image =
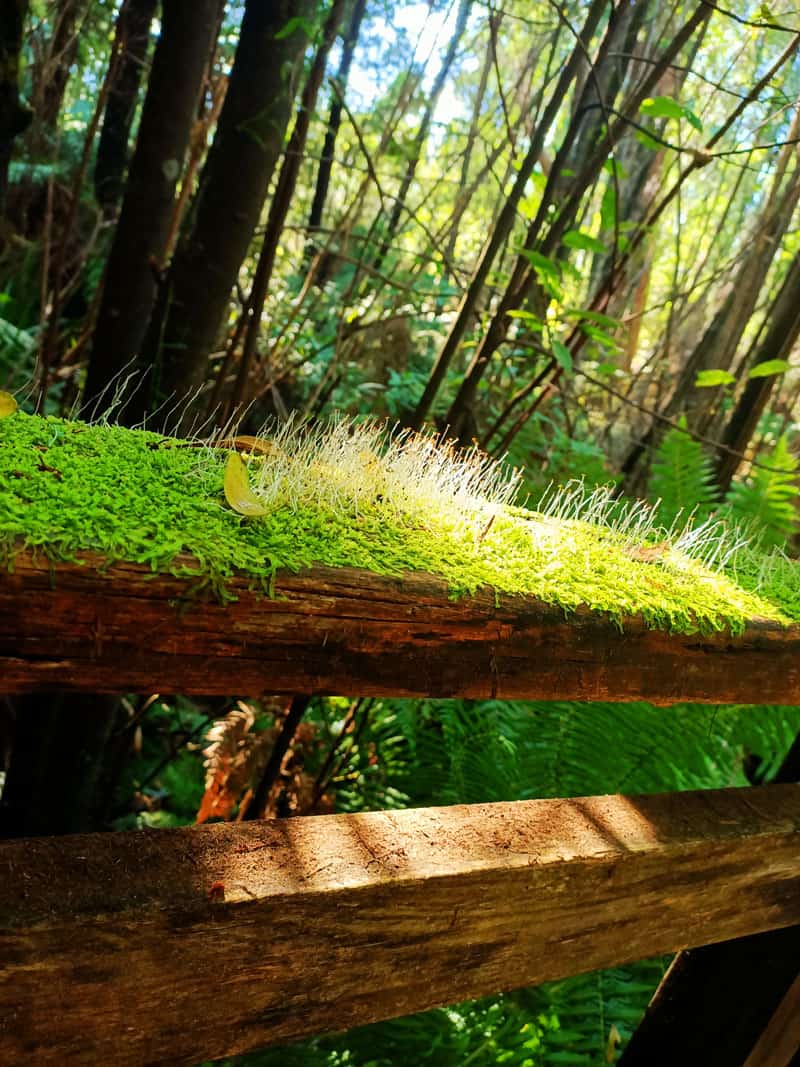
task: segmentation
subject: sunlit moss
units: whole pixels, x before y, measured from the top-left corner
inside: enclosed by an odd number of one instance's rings
[[[423,438],[390,439],[374,429],[357,430],[342,424],[314,436],[286,432],[269,455],[248,459],[253,489],[269,507],[264,518],[244,519],[226,504],[223,492],[224,449],[164,439],[152,433],[16,414],[0,420],[0,542],[10,560],[21,545],[39,548],[53,559],[70,559],[83,550],[149,565],[153,570],[189,573],[223,591],[227,577],[242,572],[267,587],[277,569],[297,570],[316,563],[357,567],[392,576],[418,570],[443,576],[455,597],[487,585],[504,594],[530,594],[569,610],[584,604],[619,621],[639,613],[651,626],[680,631],[741,630],[747,619],[765,617],[777,620],[800,617],[800,587],[793,564],[767,582],[757,557],[736,556],[737,574],[718,572],[668,546],[653,556],[637,553],[629,528],[528,511],[510,505],[515,480],[476,454],[464,457]],[[189,567],[177,557],[188,552],[195,560]]]

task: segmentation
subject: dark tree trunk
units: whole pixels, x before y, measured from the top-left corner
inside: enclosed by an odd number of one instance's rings
[[[122,198],[130,132],[137,103],[142,74],[147,54],[151,25],[159,0],[129,0],[121,10],[117,22],[116,32],[119,58],[117,70],[109,95],[98,145],[94,174],[94,185],[96,198],[107,218],[114,214]]]
[[[112,729],[119,698],[106,695],[71,694],[20,696],[13,701],[16,719],[9,771],[0,806],[0,837],[17,837],[85,832],[96,828],[96,788],[108,738]]]
[[[14,141],[29,126],[32,116],[31,111],[20,103],[18,89],[19,61],[23,31],[28,5],[27,0],[4,0],[0,6],[0,216],[4,218],[9,168]],[[4,236],[0,234],[0,243],[4,243]]]
[[[773,359],[787,359],[800,334],[800,254],[797,254],[790,265],[780,290],[774,301],[768,317],[766,328],[743,362],[748,369],[759,363]],[[744,453],[756,429],[758,421],[768,402],[778,378],[774,376],[749,379],[731,415],[722,437],[722,443],[738,453]],[[717,481],[723,494],[727,491],[741,462],[739,456],[729,453],[721,453],[717,467]]]
[[[173,430],[186,414],[185,405],[203,383],[208,356],[214,346],[234,283],[258,221],[272,174],[282,151],[294,95],[297,68],[308,40],[299,26],[284,36],[280,33],[291,19],[310,14],[311,0],[280,0],[266,4],[259,0],[248,0],[229,82],[214,141],[201,176],[191,231],[181,240],[164,284],[163,313],[153,317],[145,346],[145,362],[153,368],[154,380],[150,397],[140,395],[143,405],[169,398],[174,414],[161,416],[161,425]]]
[[[83,402],[83,413],[90,416],[111,399],[111,388],[120,389],[125,373],[133,369],[147,326],[156,294],[156,271],[160,267],[176,189],[217,21],[220,0],[164,0],[161,32],[156,50],[122,209],[106,267],[103,296],[96,325]]]
[[[314,233],[321,225],[331,177],[335,147],[341,120],[342,108],[342,97],[347,85],[350,70],[366,6],[366,0],[355,0],[354,6],[344,41],[341,59],[336,77],[336,90],[333,94],[320,163],[318,168],[314,195],[308,221],[311,242],[314,240]]]
[[[315,108],[318,92],[323,78],[329,52],[335,38],[345,6],[345,0],[333,0],[322,37],[305,84],[292,133],[284,156],[270,208],[265,233],[248,303],[249,319],[245,336],[242,357],[233,395],[233,408],[237,407],[244,396],[248,374],[253,361],[261,324],[261,318],[282,232],[294,193],[306,144],[310,120]]]

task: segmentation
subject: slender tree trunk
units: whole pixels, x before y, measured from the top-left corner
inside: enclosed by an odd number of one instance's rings
[[[438,356],[411,422],[414,428],[419,429],[427,417],[452,361],[469,327],[489,273],[498,254],[508,238],[516,220],[517,209],[531,175],[541,155],[547,135],[557,116],[587,48],[607,7],[605,0],[593,0],[577,43],[559,78],[523,160],[513,187],[503,206],[495,226],[482,252],[470,284],[463,297],[448,335]]]
[[[19,63],[24,24],[28,7],[28,0],[4,0],[0,7],[0,218],[5,218],[5,210],[9,167],[15,139],[28,127],[32,118],[32,111],[20,103],[18,86],[19,74]],[[0,234],[0,246],[5,242],[5,234]]]
[[[749,369],[759,363],[774,359],[786,359],[800,336],[800,252],[794,257],[768,315],[766,328],[743,362],[743,367]],[[755,431],[759,420],[780,377],[749,378],[732,413],[722,436],[722,443],[739,453],[745,453]],[[717,481],[723,495],[727,490],[742,461],[739,456],[728,453],[720,453],[717,469]]]
[[[162,426],[170,430],[192,422],[185,405],[204,382],[208,358],[218,335],[232,289],[259,218],[272,174],[284,147],[284,135],[291,111],[298,66],[308,40],[300,25],[291,25],[289,33],[281,33],[292,20],[311,14],[312,0],[247,0],[237,50],[214,140],[200,180],[191,229],[180,242],[164,282],[159,314],[153,316],[144,347],[145,363],[154,370],[153,397],[138,394],[145,412],[151,399],[156,405],[168,397],[170,413],[160,416]]]
[[[119,13],[116,29],[120,56],[117,73],[110,91],[98,144],[94,175],[94,185],[96,197],[106,217],[113,216],[122,198],[125,172],[128,160],[129,137],[138,99],[142,73],[146,61],[151,25],[159,0],[128,0]]]
[[[79,21],[87,6],[86,0],[63,0],[58,6],[52,38],[48,43],[46,56],[37,77],[38,85],[37,99],[34,105],[36,127],[50,140],[54,136],[72,66],[77,52],[79,37]]]
[[[336,90],[332,95],[330,112],[308,222],[310,244],[313,248],[315,231],[322,225],[332,170],[336,142],[341,121],[342,109],[342,96],[345,92],[363,18],[366,8],[366,0],[355,0],[349,24],[344,40],[342,54],[336,77]]]
[[[469,16],[472,0],[460,0],[456,24],[446,52],[427,100],[420,125],[412,145],[406,167],[378,253],[373,264],[373,269],[379,270],[386,254],[398,230],[403,213],[406,208],[407,197],[414,179],[430,129],[431,122],[454,61]]]
[[[145,333],[156,294],[156,272],[160,267],[178,179],[182,165],[217,22],[219,0],[164,0],[161,34],[157,45],[135,151],[131,164],[124,201],[106,267],[103,296],[98,315],[83,400],[83,413],[93,415],[98,407],[112,399],[108,393],[133,366]]]
[[[641,82],[634,88],[620,109],[619,117],[611,123],[578,174],[571,181],[571,191],[561,204],[545,235],[541,235],[564,162],[576,132],[571,122],[550,174],[537,215],[529,228],[524,247],[550,257],[559,251],[564,234],[574,224],[586,192],[596,181],[610,148],[616,144],[627,130],[628,118],[637,113],[642,102],[653,90],[665,72],[697,30],[706,24],[712,9],[702,2],[667,45]],[[510,321],[510,312],[519,308],[529,299],[536,284],[536,272],[522,254],[518,259],[505,292],[472,360],[446,419],[447,424],[455,437],[467,441],[474,421],[473,408],[478,386],[494,354],[505,339]],[[604,45],[613,33],[613,26],[609,26]]]
[[[315,108],[330,49],[334,41],[345,6],[345,0],[333,0],[320,43],[314,58],[302,95],[291,136],[283,159],[274,194],[270,206],[266,228],[248,303],[248,322],[244,340],[243,351],[232,400],[234,410],[239,406],[245,393],[247,378],[254,358],[264,305],[273,270],[281,235],[295,190],[306,143],[310,120]]]

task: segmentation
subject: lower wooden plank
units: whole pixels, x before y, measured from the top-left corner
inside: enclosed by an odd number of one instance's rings
[[[674,634],[648,629],[640,617],[628,618],[622,628],[603,614],[582,609],[567,617],[561,608],[526,597],[498,596],[490,589],[453,602],[444,581],[421,573],[394,578],[348,569],[317,568],[298,574],[278,574],[272,599],[254,592],[244,579],[232,579],[228,591],[239,598],[227,605],[202,594],[191,579],[151,573],[145,567],[88,557],[83,562],[53,566],[24,553],[15,558],[13,574],[0,569],[0,693],[55,691],[223,694],[286,693],[620,701],[800,704],[800,629],[753,618],[743,634]]]
[[[4,1064],[189,1064],[273,1043],[352,1026],[704,943],[800,922],[800,785],[637,797],[615,796],[322,817],[195,829],[23,840],[0,844],[0,1062]]]

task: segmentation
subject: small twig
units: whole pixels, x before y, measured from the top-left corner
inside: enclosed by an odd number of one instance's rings
[[[297,695],[292,699],[271,753],[262,777],[244,816],[244,820],[253,820],[262,818],[272,789],[279,775],[284,758],[293,740],[298,727],[309,704],[311,697],[306,695]]]

